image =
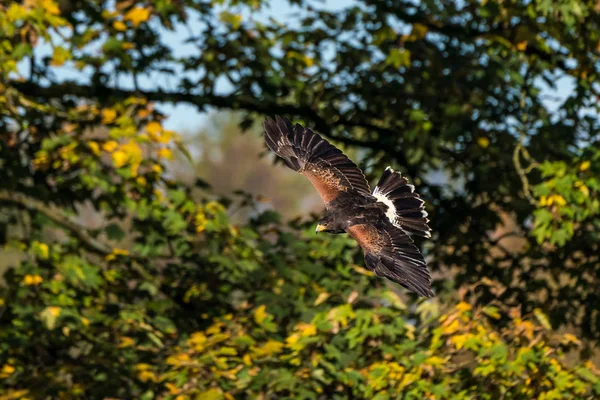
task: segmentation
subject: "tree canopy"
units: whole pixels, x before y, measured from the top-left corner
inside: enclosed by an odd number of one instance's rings
[[[22,0],[0,5],[0,243],[19,255],[2,273],[0,288],[0,398],[95,398],[189,399],[282,398],[589,399],[600,396],[600,369],[590,360],[600,333],[600,152],[598,126],[600,15],[596,1],[570,0],[407,1],[361,0],[333,9],[315,1],[289,1],[291,17],[265,17],[271,3],[265,0]],[[193,159],[179,133],[167,129],[160,104],[191,105],[200,111],[231,110],[241,114],[241,128],[258,133],[254,123],[278,113],[311,127],[332,141],[357,152],[359,163],[373,179],[389,164],[411,178],[426,201],[435,237],[422,245],[436,279],[437,300],[421,301],[364,270],[361,251],[345,236],[314,236],[311,218],[283,221],[275,211],[257,212],[241,225],[230,222],[232,200],[213,197],[200,175],[194,184],[177,181],[169,170],[169,162],[177,153]],[[95,215],[95,225],[81,220],[85,212]],[[244,196],[242,205],[253,207],[253,196]]]

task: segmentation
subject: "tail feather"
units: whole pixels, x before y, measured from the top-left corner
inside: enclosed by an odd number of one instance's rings
[[[388,207],[386,215],[391,222],[408,233],[426,237],[431,237],[431,230],[428,225],[429,219],[427,218],[428,214],[424,209],[424,202],[414,190],[414,186],[403,176],[389,167],[387,167],[374,190],[373,194],[377,199]]]

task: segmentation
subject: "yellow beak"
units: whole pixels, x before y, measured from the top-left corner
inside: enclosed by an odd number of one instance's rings
[[[326,226],[325,225],[317,224],[316,229],[316,233],[318,233],[326,229]]]

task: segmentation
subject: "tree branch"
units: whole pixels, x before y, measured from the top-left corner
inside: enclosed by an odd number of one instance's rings
[[[113,252],[112,247],[98,240],[89,234],[86,228],[76,222],[69,216],[64,214],[59,208],[47,205],[41,201],[33,198],[22,193],[10,191],[5,189],[0,189],[0,203],[10,203],[24,208],[31,211],[43,214],[57,224],[70,231],[73,235],[77,237],[84,247],[88,250],[100,256],[105,257]],[[138,262],[147,262],[148,258],[138,255],[130,253],[127,257],[133,260],[131,264],[131,268],[147,281],[156,281],[156,277],[151,275],[148,271],[141,266]],[[163,261],[168,260],[174,261],[176,258],[167,256],[163,257],[159,256],[158,257],[152,256],[152,260],[159,260]],[[169,296],[159,289],[159,293],[166,298],[172,300]]]
[[[341,120],[330,124],[311,108],[288,104],[282,104],[267,102],[246,96],[235,95],[223,96],[212,94],[197,94],[182,92],[168,92],[160,89],[152,91],[139,90],[135,91],[96,85],[83,85],[70,81],[44,86],[28,81],[26,82],[11,82],[11,85],[27,96],[42,98],[46,100],[53,99],[60,99],[66,96],[73,96],[85,98],[95,98],[104,100],[111,98],[123,99],[138,95],[152,101],[175,103],[187,103],[195,106],[202,111],[208,106],[214,106],[225,109],[244,110],[269,115],[279,114],[288,115],[294,115],[314,122],[314,129],[332,139],[351,146],[359,146],[376,150],[389,150],[388,146],[376,141],[365,141],[333,134],[333,128],[337,126],[347,128],[359,127],[377,132],[383,135],[397,135],[396,131],[383,127],[376,126],[366,122],[354,122]]]
[[[76,236],[88,250],[102,256],[108,255],[112,253],[112,248],[94,238],[87,232],[86,228],[74,221],[68,216],[64,214],[61,210],[53,206],[49,206],[41,201],[28,196],[22,193],[14,192],[4,189],[0,189],[0,202],[6,202],[21,206],[26,209],[43,214],[57,224],[68,230]]]
[[[113,247],[95,238],[88,232],[87,228],[81,225],[63,212],[60,208],[48,205],[45,203],[22,193],[11,191],[4,189],[0,189],[0,203],[5,202],[20,206],[28,210],[40,213],[44,215],[60,226],[71,232],[82,244],[86,249],[100,256],[105,257],[113,253]],[[176,260],[178,257],[170,256],[159,256],[145,257],[130,251],[128,257],[137,261],[146,261],[150,258],[164,260]]]

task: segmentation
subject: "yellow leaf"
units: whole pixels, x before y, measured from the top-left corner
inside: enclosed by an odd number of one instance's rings
[[[461,334],[451,337],[450,341],[458,350],[462,349],[467,341],[472,335],[467,333],[468,334]]]
[[[426,364],[434,366],[441,366],[445,364],[446,360],[440,357],[436,356],[432,356],[428,358],[427,358],[425,362]]]
[[[255,322],[259,325],[262,325],[262,323],[268,315],[266,312],[266,306],[264,305],[260,305],[254,312],[254,318]]]
[[[171,356],[169,356],[166,360],[166,364],[171,365],[181,365],[185,363],[187,363],[191,361],[190,356],[186,353],[178,353]]]
[[[47,309],[54,317],[58,317],[59,316],[61,312],[61,308],[60,307],[52,306],[50,307],[47,308]]]
[[[591,166],[591,162],[586,160],[581,163],[579,167],[579,170],[583,172],[584,171],[588,170]]]
[[[143,158],[141,149],[137,143],[133,141],[129,141],[129,142],[120,146],[119,150],[115,151],[112,155],[115,167],[120,168],[129,163],[131,168],[132,175],[137,177],[137,171],[141,162]]]
[[[216,201],[211,201],[206,204],[206,208],[210,213],[215,214],[220,212],[224,212],[225,210],[224,206],[220,203]]]
[[[140,364],[136,364],[135,369],[139,371],[150,370],[152,366],[150,364],[144,363],[138,363]]]
[[[118,147],[118,143],[116,141],[112,141],[112,140],[104,143],[102,147],[103,150],[110,153],[112,152]]]
[[[241,15],[231,13],[227,11],[223,11],[220,15],[220,19],[225,23],[232,25],[234,29],[236,29],[240,27],[242,20],[242,19]]]
[[[574,335],[569,333],[567,333],[563,335],[561,342],[565,344],[573,343],[573,344],[577,345],[581,345],[581,341]]]
[[[374,274],[372,271],[368,270],[367,269],[355,264],[353,264],[352,267],[355,271],[363,275],[368,276],[374,276]]]
[[[25,285],[30,286],[36,286],[43,282],[43,278],[39,275],[32,275],[28,274],[24,277],[23,281]]]
[[[161,165],[157,164],[153,164],[155,165],[152,165],[152,171],[158,174],[162,173],[162,169]]]
[[[136,28],[139,24],[148,20],[150,15],[150,10],[146,8],[139,7],[135,7],[125,14],[124,19],[131,22]]]
[[[156,135],[160,133],[162,129],[160,123],[154,121],[147,124],[145,129],[146,131],[147,132],[152,135]]]
[[[147,181],[145,177],[138,177],[136,180],[137,184],[141,186],[147,186]]]
[[[57,319],[61,312],[61,308],[54,306],[48,306],[40,313],[40,317],[44,323],[47,328],[51,330],[55,327]]]
[[[262,346],[257,348],[253,348],[253,353],[259,357],[269,356],[280,352],[284,346],[284,344],[273,340],[269,340]]]
[[[484,149],[488,147],[490,143],[489,139],[485,137],[479,137],[477,140],[478,145]]]
[[[520,41],[522,42],[517,43],[516,48],[520,51],[525,51],[527,49],[528,41],[526,40],[524,41]]]
[[[116,110],[112,109],[103,109],[101,110],[102,122],[104,124],[109,124],[115,121],[117,114]]]
[[[60,14],[60,10],[57,4],[54,0],[42,0],[42,6],[45,11],[49,14],[54,15],[58,15]]]
[[[302,336],[308,337],[310,336],[314,336],[317,332],[316,326],[312,324],[302,324],[298,327],[301,331]]]
[[[15,390],[11,389],[7,391],[5,395],[0,395],[0,400],[15,400],[20,399],[24,400],[28,400],[31,398],[25,397],[29,392],[27,389],[21,390]]]
[[[326,292],[321,292],[317,298],[314,302],[313,305],[316,306],[321,304],[325,301],[326,301],[330,294]]]
[[[211,389],[209,390],[201,393],[195,398],[198,400],[219,400],[223,399],[223,395],[221,391],[217,389]]]
[[[300,338],[300,336],[298,333],[294,333],[286,338],[286,342],[288,346],[292,347],[293,346],[297,343]]]
[[[164,158],[170,160],[173,158],[173,155],[171,150],[167,148],[162,148],[158,151],[158,155],[160,158]]]
[[[101,16],[105,19],[111,19],[115,17],[119,14],[117,10],[111,11],[107,9],[106,9],[101,12]]]
[[[460,329],[461,327],[460,323],[458,319],[454,319],[450,324],[444,325],[443,332],[444,334],[448,335],[452,334]]]
[[[456,309],[462,313],[463,313],[472,309],[472,306],[469,304],[463,301],[461,301],[456,307]]]
[[[410,39],[414,41],[415,40],[419,40],[424,38],[428,31],[428,27],[425,25],[418,23],[414,23],[413,26],[412,31],[410,35]]]
[[[252,360],[249,354],[245,354],[243,357],[243,362],[248,366],[252,365]]]
[[[117,151],[115,151],[112,155],[115,167],[120,168],[127,164],[128,160],[129,162],[129,157],[127,153],[121,150]]]
[[[50,64],[53,66],[62,66],[67,60],[71,59],[71,53],[66,49],[62,47],[58,46],[54,48],[53,53],[52,59]]]
[[[138,379],[139,379],[143,382],[155,382],[157,381],[157,377],[156,376],[152,371],[143,370],[138,373]]]
[[[105,258],[108,262],[109,261],[116,259],[119,256],[125,256],[129,255],[129,254],[128,250],[124,249],[115,248],[111,251],[113,252],[105,257]]]
[[[401,381],[398,386],[398,387],[401,391],[403,389],[414,382],[420,379],[420,375],[416,373],[407,373],[406,375],[405,373]]]
[[[199,210],[195,217],[196,233],[201,233],[205,229],[207,221],[207,219],[203,211]],[[255,313],[255,317],[256,319],[256,315]]]
[[[88,146],[94,155],[99,156],[100,156],[100,148],[97,142],[93,141],[89,141],[91,142],[88,142]]]
[[[118,346],[119,348],[123,348],[130,347],[134,345],[135,345],[135,341],[131,338],[125,336],[120,338],[120,342]]]
[[[117,20],[113,22],[113,27],[118,31],[124,31],[128,28],[127,27],[122,21]]]
[[[554,195],[549,196],[547,200],[547,205],[551,206],[549,205],[555,204],[559,206],[563,206],[566,205],[566,201],[563,196],[556,194],[552,194]]]
[[[534,324],[529,321],[515,320],[515,324],[519,330],[522,330],[527,338],[532,339],[536,328]]]
[[[552,327],[549,320],[547,316],[540,308],[536,308],[535,310],[534,308],[534,314],[540,323],[544,328],[548,330],[552,330]]]
[[[169,391],[169,393],[174,395],[179,393],[180,389],[175,386],[174,384],[170,383],[165,383],[165,388],[166,386]]]
[[[41,259],[45,260],[49,258],[49,248],[47,244],[36,241],[35,240],[32,244],[32,249],[36,256],[37,256]]]
[[[203,332],[194,332],[190,337],[187,342],[191,346],[197,351],[199,352],[203,351],[208,340],[206,336]]]
[[[5,375],[11,375],[13,372],[14,374],[15,369],[13,366],[6,364],[5,363],[0,371],[0,373],[1,373]]]
[[[86,317],[82,317],[80,318],[83,325],[87,327],[90,323],[89,319],[85,318]]]

